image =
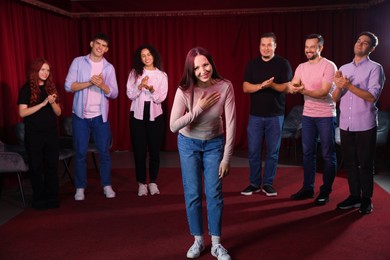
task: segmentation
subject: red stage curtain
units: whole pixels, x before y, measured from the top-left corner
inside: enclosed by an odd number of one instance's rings
[[[79,48],[79,29],[76,21],[66,17],[49,12],[33,6],[14,1],[2,1],[0,3],[0,33],[1,37],[0,58],[0,103],[0,140],[10,142],[15,142],[15,136],[13,126],[21,120],[18,113],[17,100],[18,92],[21,86],[25,83],[26,79],[27,70],[32,60],[38,57],[44,57],[50,61],[54,80],[58,88],[65,108],[71,107],[71,100],[66,100],[65,91],[63,86],[69,65],[73,58],[80,53]]]
[[[380,41],[378,51],[373,53],[372,59],[383,64],[389,76],[388,64],[390,59],[385,47],[385,40],[388,44],[385,24],[389,24],[389,3],[384,3],[369,9],[333,10],[325,11],[265,13],[254,14],[226,15],[160,16],[149,15],[133,17],[120,16],[72,18],[15,1],[8,0],[0,2],[0,31],[2,38],[0,78],[0,97],[2,110],[0,114],[0,138],[9,141],[13,141],[12,126],[21,120],[18,115],[16,101],[18,90],[25,80],[26,67],[33,58],[43,56],[51,61],[54,79],[58,86],[63,100],[64,116],[71,115],[72,94],[65,93],[63,86],[69,65],[74,57],[87,54],[90,50],[89,41],[94,34],[99,31],[105,32],[111,39],[110,50],[105,57],[115,66],[119,87],[119,97],[110,103],[110,119],[114,139],[113,150],[131,150],[128,121],[130,102],[126,95],[126,83],[132,60],[133,52],[140,44],[149,42],[160,51],[169,80],[169,92],[164,105],[167,125],[163,150],[176,150],[176,136],[169,131],[169,116],[175,92],[183,69],[185,56],[190,48],[201,45],[212,53],[217,67],[222,76],[232,81],[235,88],[238,124],[236,139],[236,148],[247,148],[246,128],[249,109],[249,96],[242,92],[243,75],[247,61],[259,54],[258,50],[259,34],[271,31],[275,32],[278,38],[276,53],[287,58],[295,71],[298,64],[305,61],[303,35],[315,32],[323,35],[325,39],[325,47],[322,55],[332,60],[339,66],[351,61],[353,57],[353,45],[359,32],[365,30],[370,30],[378,34]],[[292,106],[304,102],[301,95],[287,95],[287,113]],[[381,104],[389,103],[389,94],[381,96]]]

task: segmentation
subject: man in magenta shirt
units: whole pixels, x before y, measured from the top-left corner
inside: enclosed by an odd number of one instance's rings
[[[382,91],[385,79],[384,71],[381,65],[369,59],[369,54],[374,51],[378,43],[378,38],[372,32],[362,32],[354,46],[354,50],[355,56],[352,62],[342,66],[336,73],[334,80],[337,87],[332,93],[334,102],[340,101],[340,127],[341,149],[343,158],[348,174],[348,179],[350,195],[347,199],[337,205],[338,209],[348,209],[360,207],[359,212],[363,214],[370,214],[373,210],[373,206],[371,200],[373,193],[373,175],[372,173],[376,142],[377,119],[377,110],[376,103]]]
[[[315,201],[316,205],[324,205],[328,202],[336,172],[335,132],[336,120],[336,107],[331,95],[330,91],[333,85],[333,80],[337,65],[320,55],[323,48],[324,40],[322,36],[318,34],[311,34],[306,36],[305,45],[305,53],[308,61],[299,65],[296,70],[292,81],[291,92],[296,93],[301,93],[305,100],[302,121],[302,143],[303,155],[304,177],[303,187],[296,193],[290,197],[294,200],[302,200],[314,197],[314,184],[316,169],[316,155],[318,140],[320,140],[323,160],[323,184],[320,188],[320,192]]]

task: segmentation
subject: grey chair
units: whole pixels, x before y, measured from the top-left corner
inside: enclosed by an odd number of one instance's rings
[[[73,157],[75,153],[71,146],[69,146],[60,140],[59,143],[59,159],[63,164],[65,169],[63,175],[64,176],[68,176],[72,184],[74,185],[74,182],[70,171],[69,166]],[[22,154],[26,154],[26,151],[24,150],[24,145],[25,127],[23,122],[20,122],[15,126],[16,134],[19,144],[23,148],[19,148],[23,150],[19,152]],[[25,160],[26,158],[28,156],[25,156]]]
[[[388,142],[390,126],[390,111],[383,111],[379,110],[378,113],[378,117],[377,138],[376,142],[377,152],[377,159],[380,156],[386,158],[383,158],[383,162],[387,165],[388,169],[390,166],[390,164],[388,160],[384,154],[378,152],[378,149],[387,146]],[[377,163],[374,163],[374,173],[376,173],[376,169],[375,164]]]
[[[377,135],[376,146],[378,147],[387,145],[389,133],[390,127],[390,111],[383,111],[379,110],[378,113],[378,120]]]
[[[23,186],[23,177],[22,173],[24,172],[28,172],[29,169],[27,164],[23,158],[23,156],[17,152],[11,151],[12,149],[8,149],[7,145],[0,141],[0,173],[15,173],[17,176],[19,189],[21,196],[23,207],[26,207],[26,201]]]
[[[282,132],[282,140],[285,139],[287,144],[287,151],[289,156],[291,148],[291,143],[293,143],[294,147],[294,152],[295,160],[297,157],[297,143],[302,133],[302,120],[303,106],[301,105],[295,105],[291,110],[287,116],[285,117]]]
[[[378,110],[378,121],[377,132],[376,147],[382,147],[387,145],[389,135],[390,125],[390,111],[384,111]],[[341,144],[340,132],[340,128],[338,126],[335,131],[335,140],[336,144],[340,146]],[[342,157],[341,157],[339,165],[339,169],[341,167],[343,162]],[[375,173],[375,162],[373,172]]]

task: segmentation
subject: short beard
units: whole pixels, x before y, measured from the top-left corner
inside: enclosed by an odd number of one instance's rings
[[[313,54],[312,57],[308,58],[308,60],[315,60],[318,56],[318,54]]]

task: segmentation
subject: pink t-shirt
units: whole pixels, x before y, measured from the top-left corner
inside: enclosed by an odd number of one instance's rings
[[[101,104],[102,90],[96,86],[94,85],[88,88],[87,100],[84,112],[84,117],[87,118],[93,118],[98,116],[101,115],[101,110],[100,106]],[[102,60],[98,62],[94,62],[90,59],[91,69],[91,77],[94,75],[98,75],[102,73],[103,67],[103,60]]]
[[[175,97],[171,113],[170,122],[170,130],[175,133],[178,132],[187,137],[202,140],[209,140],[224,134],[224,131],[222,115],[225,114],[226,134],[225,140],[224,155],[222,161],[229,164],[233,153],[236,129],[235,100],[233,87],[230,81],[226,80],[219,80],[213,85],[206,88],[202,88],[195,86],[193,89],[193,99],[192,96],[192,89],[188,89],[185,93],[178,87]],[[211,93],[217,90],[220,94],[220,98],[218,102],[208,109],[203,111],[198,104],[198,100],[204,91],[207,93]]]
[[[295,72],[294,78],[299,79],[306,89],[310,90],[314,90],[322,88],[322,83],[333,83],[334,76],[337,69],[336,65],[332,62],[325,58],[321,58],[319,62],[315,64],[312,64],[308,62],[302,63],[298,66]],[[304,116],[315,117],[331,117],[336,116],[336,105],[333,101],[331,96],[333,85],[328,94],[325,98],[315,98],[305,95],[304,98],[305,100],[303,114]]]

